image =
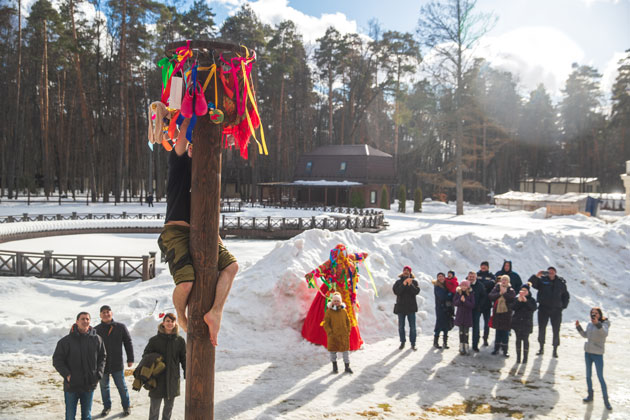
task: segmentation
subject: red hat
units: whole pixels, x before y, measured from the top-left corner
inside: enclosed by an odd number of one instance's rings
[[[410,266],[404,266],[403,269],[403,271],[406,269],[410,271],[411,273],[412,271],[412,270]]]

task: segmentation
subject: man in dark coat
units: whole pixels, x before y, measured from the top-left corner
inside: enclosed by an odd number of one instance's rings
[[[544,351],[546,328],[548,321],[551,320],[553,335],[553,357],[558,357],[557,348],[560,343],[560,335],[559,333],[562,320],[562,312],[568,305],[570,296],[564,278],[557,276],[557,270],[553,267],[549,267],[547,272],[540,271],[536,274],[531,276],[529,280],[533,288],[537,290],[537,301],[539,306],[538,313],[538,326],[539,332],[538,339],[540,346],[539,352],[536,355],[542,355]]]
[[[75,419],[77,406],[80,400],[81,406],[81,420],[91,419],[91,409],[94,390],[104,371],[106,360],[106,351],[102,340],[90,326],[91,316],[86,312],[80,312],[77,316],[76,321],[69,334],[58,341],[53,356],[53,366],[64,379],[64,394],[66,410],[66,419]]]
[[[480,263],[480,269],[477,273],[477,279],[485,288],[487,296],[492,290],[496,283],[496,278],[494,274],[489,271],[489,264],[486,260]],[[491,310],[492,304],[489,299],[480,307],[481,312],[483,316],[484,324],[483,345],[488,347],[489,327],[489,322],[491,315]]]
[[[508,260],[504,260],[502,269],[495,274],[496,278],[498,278],[502,275],[508,275],[510,278],[510,282],[511,286],[515,291],[519,291],[522,285],[522,281],[520,275],[514,271],[513,272],[512,265],[512,261]]]
[[[102,338],[107,352],[107,356],[104,374],[100,381],[101,394],[104,407],[101,416],[106,416],[110,412],[112,404],[110,393],[109,381],[111,375],[119,393],[123,409],[123,415],[126,416],[130,415],[130,404],[129,395],[125,381],[122,348],[124,345],[127,361],[127,367],[133,366],[134,358],[132,340],[128,331],[124,324],[114,321],[111,309],[109,305],[103,305],[100,309],[100,313],[101,323],[95,327],[97,334]]]
[[[479,348],[478,348],[480,336],[480,331],[479,324],[481,316],[485,307],[490,308],[490,301],[489,301],[485,285],[479,280],[475,272],[471,271],[468,274],[467,279],[470,283],[472,292],[474,294],[475,300],[474,298],[475,305],[472,312],[472,348],[474,352],[479,352]]]
[[[411,267],[405,265],[403,272],[393,286],[393,292],[396,296],[396,303],[394,309],[394,313],[398,315],[399,327],[399,335],[401,343],[399,349],[403,349],[406,341],[405,332],[405,319],[407,319],[409,326],[409,338],[412,350],[416,351],[416,313],[418,309],[416,297],[420,291],[418,283],[415,279],[411,271]]]

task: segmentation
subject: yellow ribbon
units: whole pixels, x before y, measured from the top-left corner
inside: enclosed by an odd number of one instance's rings
[[[374,290],[375,292],[376,297],[378,297],[378,294],[376,286],[374,280],[368,267],[365,261],[361,261],[367,272]]]

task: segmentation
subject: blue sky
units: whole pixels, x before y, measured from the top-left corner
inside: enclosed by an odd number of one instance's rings
[[[513,72],[518,77],[520,89],[525,92],[535,88],[538,83],[544,83],[557,100],[573,62],[595,66],[604,76],[602,82],[604,92],[608,92],[616,74],[617,61],[630,46],[630,0],[478,0],[477,7],[481,12],[493,12],[499,20],[481,43],[478,54],[490,59],[494,66]],[[367,33],[368,22],[375,17],[384,29],[415,32],[420,8],[427,0],[392,0],[388,2],[373,0],[255,0],[248,1],[264,22],[273,24],[285,19],[295,20],[306,41],[313,41],[323,33],[328,25],[333,25],[343,32],[358,32]],[[212,0],[208,2],[215,11],[219,23],[230,13],[234,12],[246,0]]]

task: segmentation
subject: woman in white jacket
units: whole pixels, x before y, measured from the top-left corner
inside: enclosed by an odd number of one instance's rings
[[[595,307],[590,310],[591,321],[587,326],[585,332],[577,320],[575,324],[578,331],[583,337],[587,338],[585,345],[586,379],[588,390],[588,395],[582,400],[587,403],[593,402],[592,369],[593,362],[596,368],[596,372],[600,383],[605,406],[608,410],[612,410],[608,397],[606,384],[603,375],[603,366],[604,368],[603,356],[605,348],[605,343],[611,321],[604,317],[600,308]]]

